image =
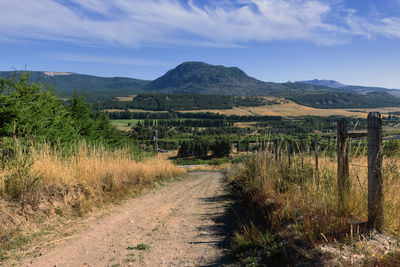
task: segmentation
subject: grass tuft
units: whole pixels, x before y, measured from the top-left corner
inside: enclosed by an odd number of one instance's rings
[[[140,243],[142,244],[137,244],[139,245],[132,247],[134,246],[129,246],[125,249],[130,250],[146,250],[150,249],[150,246],[146,244]]]

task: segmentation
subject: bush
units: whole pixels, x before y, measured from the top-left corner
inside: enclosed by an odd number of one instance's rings
[[[227,138],[217,138],[212,148],[212,150],[213,156],[217,157],[221,157],[221,158],[229,156],[232,150],[232,145],[231,141]]]
[[[187,157],[194,156],[197,158],[203,158],[207,156],[209,151],[209,144],[207,140],[200,138],[196,138],[193,140],[187,141],[183,141],[179,149],[178,153],[178,157]]]

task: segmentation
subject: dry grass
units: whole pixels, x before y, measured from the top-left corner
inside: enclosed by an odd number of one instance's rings
[[[72,155],[64,156],[56,149],[51,148],[45,144],[39,149],[35,149],[34,147],[17,149],[16,155],[14,160],[9,161],[0,172],[0,190],[5,198],[10,197],[23,197],[23,195],[10,195],[11,185],[18,187],[29,177],[37,177],[38,181],[35,188],[23,188],[28,193],[34,189],[35,193],[39,192],[44,188],[64,188],[80,186],[88,192],[94,197],[101,197],[110,193],[113,198],[127,189],[137,191],[151,184],[157,180],[182,175],[185,171],[175,166],[169,161],[163,158],[152,158],[138,162],[132,159],[127,150],[121,149],[113,151],[108,151],[102,147],[96,148],[91,148],[84,144],[81,144]]]
[[[34,232],[58,217],[70,217],[80,216],[94,209],[123,199],[137,193],[150,186],[156,181],[183,175],[187,172],[175,166],[167,160],[162,158],[151,158],[138,162],[131,159],[127,150],[108,151],[103,148],[90,148],[83,143],[71,156],[64,156],[57,150],[44,145],[38,150],[33,147],[17,149],[16,157],[5,164],[0,171],[0,259],[6,255],[5,251],[17,247],[20,239],[27,241],[24,233]]]
[[[300,155],[295,157],[292,165],[288,166],[285,158],[276,163],[269,153],[260,153],[230,174],[230,180],[234,186],[237,197],[243,201],[247,212],[244,221],[243,231],[236,236],[236,247],[252,244],[266,248],[270,248],[275,244],[298,242],[292,240],[299,240],[308,247],[306,254],[322,245],[333,247],[340,252],[344,251],[343,247],[350,248],[347,254],[333,255],[338,257],[345,256],[364,255],[360,257],[352,257],[360,263],[373,255],[380,257],[391,250],[391,246],[387,247],[377,242],[369,241],[364,229],[367,218],[367,167],[366,156],[354,158],[350,167],[350,172],[352,188],[346,207],[339,209],[338,204],[336,174],[336,158],[320,157],[320,169],[318,177],[314,169],[314,160],[312,156],[305,157],[303,168]],[[400,238],[400,177],[400,160],[396,158],[385,158],[384,163],[384,232],[395,238],[381,237],[377,240],[395,240]],[[340,264],[351,264],[355,263],[344,260]],[[375,246],[371,249],[368,242],[372,242]]]
[[[41,182],[42,186],[72,185],[81,184],[96,191],[101,189],[106,184],[114,188],[120,188],[127,184],[134,185],[137,187],[145,186],[152,183],[156,180],[183,174],[182,170],[178,168],[168,161],[160,158],[153,158],[138,162],[130,159],[126,151],[120,150],[110,152],[103,149],[90,149],[86,146],[81,146],[76,154],[72,157],[66,158],[58,156],[57,152],[50,149],[35,151],[32,153],[33,163],[31,170],[33,173],[37,173],[42,177]]]
[[[230,162],[228,163],[223,163],[219,165],[194,165],[185,169],[188,171],[192,172],[199,171],[225,171],[229,169],[231,169],[232,165]]]
[[[323,109],[309,107],[298,104],[292,101],[280,98],[268,97],[263,97],[267,100],[280,102],[279,104],[259,106],[257,107],[235,107],[231,109],[214,109],[192,110],[184,110],[178,112],[187,113],[192,113],[205,112],[218,113],[222,115],[229,115],[252,116],[256,115],[265,116],[299,117],[300,116],[322,116],[322,117],[334,115],[361,118],[365,118],[368,113],[372,111],[380,111],[383,115],[392,112],[400,111],[400,107],[365,108],[365,109]],[[129,112],[160,112],[158,111],[150,111],[134,109],[130,109]],[[120,112],[124,110],[116,109],[109,109],[103,111],[112,112]],[[131,98],[130,96],[126,98],[122,97],[120,101],[127,101]]]
[[[131,101],[137,96],[135,95],[130,95],[126,96],[116,97],[116,100],[119,101],[123,102],[126,101]]]
[[[301,105],[295,103],[290,101],[281,104],[260,106],[258,107],[236,107],[232,109],[208,110],[192,110],[180,111],[190,113],[197,112],[208,112],[217,113],[225,115],[234,115],[251,116],[255,115],[270,116],[281,116],[285,117],[292,116],[294,117],[311,115],[309,116],[322,116],[339,115],[353,117],[357,117],[364,118],[366,113],[359,112],[355,112],[345,109],[321,109],[308,107]]]

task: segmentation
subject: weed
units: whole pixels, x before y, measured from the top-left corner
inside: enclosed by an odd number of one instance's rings
[[[373,267],[396,266],[400,266],[400,252],[399,251],[395,252],[389,253],[380,257],[376,257],[368,258],[368,259],[364,261],[363,265],[369,267],[369,266]]]
[[[250,257],[252,256],[248,257],[244,259],[244,264],[245,262],[246,266],[257,266],[257,258],[255,257]]]
[[[150,246],[146,244],[140,243],[142,244],[138,244],[136,247],[137,250],[146,250],[150,249]]]
[[[146,250],[150,249],[150,246],[146,244],[141,243],[134,247],[133,246],[129,246],[125,249],[130,250]]]

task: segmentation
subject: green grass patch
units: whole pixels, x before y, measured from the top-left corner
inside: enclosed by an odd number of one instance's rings
[[[125,249],[130,250],[149,250],[150,248],[150,246],[146,244],[142,243],[140,244],[139,244],[136,246],[129,246]]]

